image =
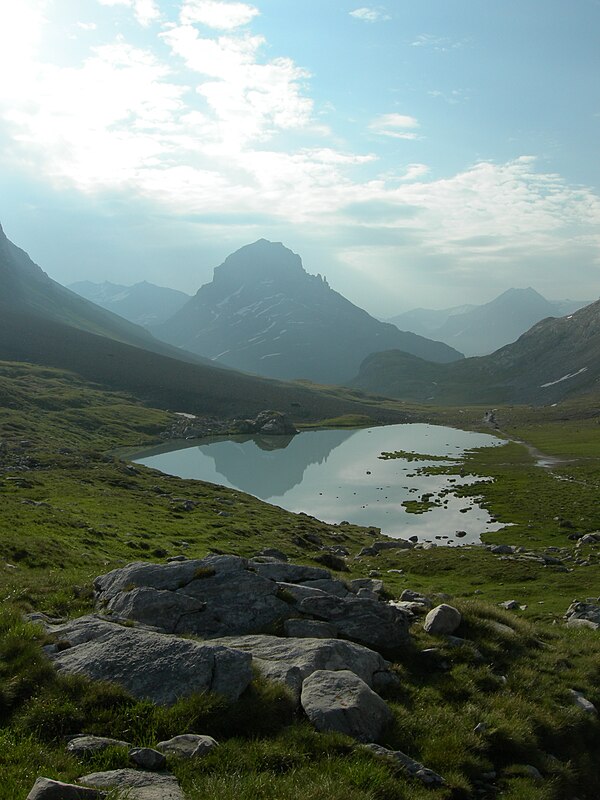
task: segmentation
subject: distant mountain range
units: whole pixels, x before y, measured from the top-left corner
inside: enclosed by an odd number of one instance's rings
[[[156,340],[145,330],[80,297],[49,278],[23,251],[8,240],[0,226],[0,360],[24,362],[74,371],[86,379],[113,389],[123,390],[156,407],[224,417],[249,416],[268,408],[275,408],[288,413],[298,420],[334,417],[347,413],[364,414],[383,421],[404,421],[406,415],[342,397],[333,393],[246,375],[211,364],[205,365],[200,357],[177,349]]]
[[[570,314],[586,305],[590,301],[549,301],[532,288],[523,289],[509,289],[488,303],[481,305],[468,305],[440,310],[416,309],[404,313],[388,320],[402,329],[442,341],[469,356],[488,354],[514,341],[522,334],[542,319]]]
[[[159,324],[167,320],[174,314],[189,300],[190,296],[180,291],[160,286],[144,281],[131,286],[118,285],[110,282],[97,283],[82,281],[68,285],[70,290],[98,305],[136,324],[147,327]]]
[[[237,251],[215,269],[213,281],[201,287],[195,296],[168,321],[151,328],[155,335],[168,342],[235,368],[265,376],[287,379],[305,378],[322,383],[342,383],[354,375],[363,359],[372,352],[396,348],[435,362],[449,362],[462,358],[462,354],[447,345],[407,332],[401,332],[393,325],[380,322],[333,290],[322,276],[309,275],[304,269],[300,257],[281,244],[262,239]]]
[[[512,343],[487,356],[469,358],[447,365],[434,364],[399,351],[389,351],[371,355],[362,363],[358,376],[349,384],[355,388],[399,398],[449,404],[466,403],[499,403],[508,402],[546,404],[557,402],[568,395],[597,391],[600,387],[600,300],[566,316],[542,320]]]

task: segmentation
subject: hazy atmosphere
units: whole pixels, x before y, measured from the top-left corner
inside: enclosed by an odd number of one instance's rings
[[[332,287],[377,316],[389,316],[411,307],[486,302],[509,286],[533,286],[549,298],[597,299],[600,267],[600,167],[597,157],[600,123],[599,50],[600,3],[594,0],[568,5],[557,0],[492,3],[438,0],[365,6],[340,0],[259,0],[253,4],[212,0],[79,0],[20,0],[0,8],[0,64],[5,78],[0,85],[0,132],[2,180],[0,215],[6,234],[61,284],[84,280],[130,283],[145,280],[194,293],[231,251],[262,237],[282,242],[300,255],[308,272],[325,274]]]

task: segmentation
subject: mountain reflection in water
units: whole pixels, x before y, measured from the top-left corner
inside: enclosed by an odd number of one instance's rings
[[[308,513],[328,522],[349,521],[361,525],[378,527],[391,536],[417,535],[421,539],[439,539],[450,544],[457,530],[466,532],[460,543],[476,542],[483,533],[503,526],[491,522],[488,513],[476,503],[444,492],[475,479],[455,476],[419,474],[419,468],[436,462],[379,459],[382,451],[400,450],[458,458],[468,449],[501,443],[492,436],[437,426],[410,424],[363,429],[307,431],[292,437],[264,436],[245,436],[221,437],[180,443],[176,450],[172,442],[139,454],[137,462],[169,474],[207,481],[238,489],[292,511]],[[408,500],[418,500],[424,493],[433,493],[432,501],[439,503],[424,514],[410,514],[402,504]]]

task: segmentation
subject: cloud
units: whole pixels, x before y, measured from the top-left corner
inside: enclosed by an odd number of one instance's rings
[[[375,133],[385,136],[402,139],[413,140],[418,138],[418,134],[410,129],[419,128],[419,124],[415,117],[394,113],[377,116],[369,125],[369,129]]]
[[[223,2],[219,0],[185,0],[181,8],[180,21],[184,25],[196,23],[200,23],[208,27],[219,30],[232,30],[248,24],[260,13],[254,6],[238,2]]]
[[[160,18],[160,12],[155,0],[97,0],[101,5],[110,6],[122,5],[132,8],[135,16],[137,20],[142,26],[147,27],[153,22]]]
[[[78,27],[83,30],[88,31],[92,31],[96,30],[97,26],[96,23],[90,22],[85,22],[79,21],[81,22],[77,22],[77,27]]]
[[[408,164],[406,172],[401,178],[402,181],[410,182],[415,180],[429,173],[429,168],[427,165],[418,163]]]
[[[441,37],[428,34],[419,34],[410,44],[414,47],[422,47],[432,49],[439,52],[447,52],[451,50],[460,49],[465,45],[467,40],[453,40],[448,37]]]
[[[379,8],[361,7],[349,12],[349,15],[357,19],[368,22],[385,21],[392,19],[387,13]]]

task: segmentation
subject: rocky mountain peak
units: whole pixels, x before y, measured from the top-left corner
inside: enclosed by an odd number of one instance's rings
[[[291,278],[295,279],[308,276],[303,267],[300,257],[280,242],[272,242],[263,238],[251,244],[244,246],[226,258],[222,264],[214,270],[214,284],[241,285],[249,279],[256,281],[278,281]]]

